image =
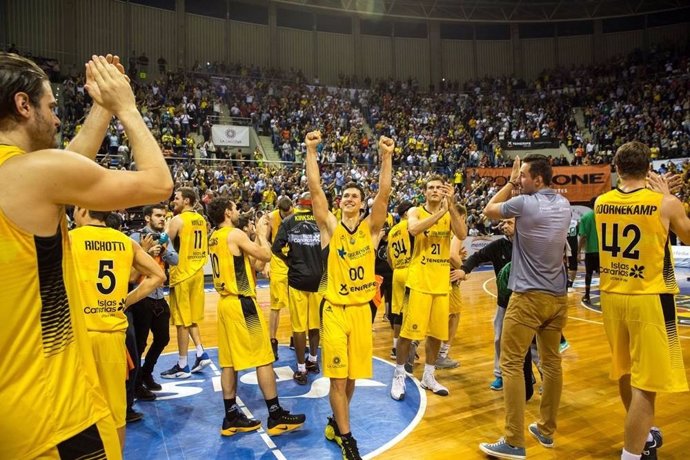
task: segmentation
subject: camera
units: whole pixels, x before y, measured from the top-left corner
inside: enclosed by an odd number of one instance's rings
[[[155,241],[159,244],[164,244],[168,242],[169,240],[168,234],[165,232],[156,232],[151,230],[146,227],[142,230],[142,238],[146,236],[147,235],[151,235],[154,241]]]

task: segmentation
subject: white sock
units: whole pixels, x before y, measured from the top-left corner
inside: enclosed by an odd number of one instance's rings
[[[188,359],[186,355],[184,356],[179,356],[178,359],[178,364],[180,368],[183,368],[187,366],[188,364]]]
[[[424,369],[424,373],[425,375],[428,374],[432,376],[433,376],[435,371],[435,365],[425,364]]]
[[[199,357],[204,353],[204,349],[202,345],[200,344],[198,345],[196,345],[196,356]]]
[[[404,375],[405,373],[404,364],[396,364],[395,373],[398,375]]]
[[[621,460],[637,460],[641,459],[641,454],[633,454],[623,449],[622,452],[621,456]]]
[[[309,354],[308,359],[311,362],[315,362],[313,363],[317,362],[317,357],[318,356],[314,355]]]
[[[306,363],[297,363],[298,371],[304,373],[306,372]]]
[[[393,348],[396,348],[397,350],[397,346],[398,338],[394,337],[393,340]]]

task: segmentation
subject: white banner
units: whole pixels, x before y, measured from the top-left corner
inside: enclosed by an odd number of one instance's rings
[[[250,147],[249,136],[249,127],[244,126],[226,125],[214,125],[212,128],[212,141],[217,146],[246,147]]]
[[[690,246],[672,246],[672,250],[674,259],[674,266],[678,268],[690,268]]]
[[[476,252],[484,247],[493,241],[505,237],[501,235],[495,235],[493,236],[478,236],[474,237],[470,236],[466,238],[463,242],[463,244],[468,253],[468,257],[472,255]]]

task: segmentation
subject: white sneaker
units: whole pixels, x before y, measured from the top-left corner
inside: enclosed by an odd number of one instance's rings
[[[404,399],[405,395],[405,382],[406,374],[399,374],[396,372],[394,372],[391,389],[390,396],[391,394],[392,399],[400,401]]]
[[[435,376],[429,373],[424,373],[421,383],[422,388],[430,390],[435,394],[441,396],[448,396],[449,394],[448,389],[436,381]]]

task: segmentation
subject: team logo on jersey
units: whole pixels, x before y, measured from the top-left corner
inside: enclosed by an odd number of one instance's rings
[[[341,284],[339,292],[340,295],[348,295],[349,291],[348,293],[347,285],[345,284]]]
[[[341,246],[341,248],[337,250],[338,254],[341,259],[345,259],[346,255],[346,251],[345,251],[344,247]]]
[[[643,266],[638,266],[635,264],[632,268],[629,275],[630,277],[644,279],[643,272],[645,267]]]

